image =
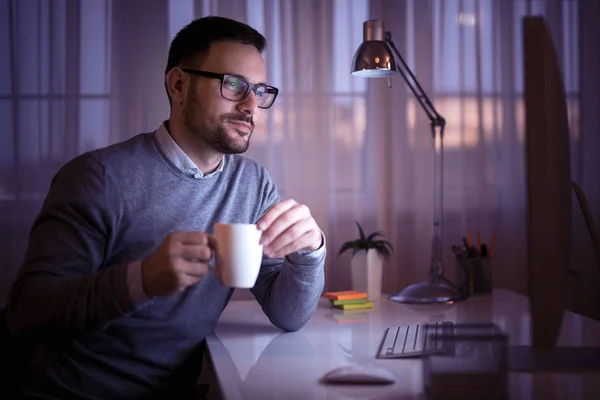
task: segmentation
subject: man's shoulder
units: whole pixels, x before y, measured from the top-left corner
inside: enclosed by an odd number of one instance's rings
[[[87,155],[94,158],[103,164],[120,161],[122,162],[133,161],[132,157],[138,157],[143,154],[153,154],[155,148],[152,142],[152,133],[140,133],[126,140],[109,145],[105,147],[92,150],[87,153]]]
[[[151,153],[152,146],[150,133],[142,133],[136,135],[129,139],[100,148],[87,151],[73,158],[64,164],[59,170],[57,174],[79,176],[84,176],[89,174],[104,175],[107,169],[126,167],[131,164],[143,162],[139,155]]]
[[[71,162],[76,163],[81,163],[91,159],[105,166],[112,164],[139,162],[139,157],[144,154],[151,154],[155,150],[152,142],[151,133],[140,133],[128,139],[103,147],[87,151],[74,158]]]

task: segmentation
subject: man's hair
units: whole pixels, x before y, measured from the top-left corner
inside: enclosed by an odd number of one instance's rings
[[[231,41],[254,46],[261,54],[266,47],[266,41],[265,37],[253,28],[248,25],[232,19],[216,16],[207,16],[193,21],[179,31],[172,40],[169,51],[167,64],[165,71],[165,75],[174,67],[182,64],[189,63],[194,59],[206,55],[213,44],[219,41]],[[167,89],[167,94],[171,103],[171,99]]]

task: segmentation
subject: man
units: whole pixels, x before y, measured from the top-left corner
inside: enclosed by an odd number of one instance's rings
[[[216,222],[258,223],[265,255],[259,276],[252,292],[275,327],[288,331],[299,330],[313,314],[323,288],[325,249],[324,237],[308,208],[291,200],[280,201],[275,185],[262,165],[238,154],[247,150],[255,122],[273,103],[279,91],[266,84],[265,66],[261,54],[266,44],[263,36],[245,24],[216,16],[195,20],[178,33],[171,44],[164,82],[171,106],[171,116],[154,133],[140,134],[126,141],[81,155],[67,163],[55,176],[40,213],[33,226],[24,263],[11,290],[8,306],[8,321],[11,333],[28,335],[36,342],[23,389],[28,398],[61,399],[71,398],[104,399],[181,398],[192,391],[198,377],[202,342],[213,329],[234,289],[222,286],[210,268],[217,244],[211,234]]]

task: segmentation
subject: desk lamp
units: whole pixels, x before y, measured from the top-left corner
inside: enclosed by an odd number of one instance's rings
[[[429,280],[410,285],[397,294],[390,297],[390,300],[402,303],[425,304],[435,304],[452,302],[461,298],[460,294],[444,276],[443,261],[442,225],[443,221],[443,136],[445,124],[445,120],[437,111],[392,41],[390,31],[384,32],[383,22],[378,20],[368,20],[363,23],[363,42],[355,53],[352,64],[352,75],[360,77],[375,78],[386,77],[389,85],[390,77],[398,73],[402,76],[429,119],[434,146],[434,203],[432,245],[432,251],[429,270]]]

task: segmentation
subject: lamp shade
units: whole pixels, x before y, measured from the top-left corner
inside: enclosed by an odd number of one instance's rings
[[[352,63],[352,75],[363,77],[387,77],[397,73],[396,61],[389,46],[384,40],[384,30],[382,21],[374,20],[370,20],[363,23],[363,42],[356,51]]]

